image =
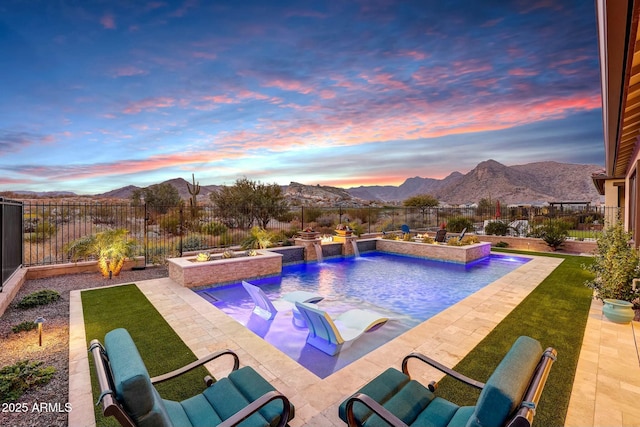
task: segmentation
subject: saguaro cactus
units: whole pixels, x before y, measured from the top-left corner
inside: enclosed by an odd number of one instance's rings
[[[197,217],[197,210],[198,212],[197,203],[197,196],[200,191],[200,187],[199,183],[200,182],[196,183],[194,174],[192,174],[192,180],[193,184],[190,185],[187,181],[187,186],[189,193],[191,196],[190,202],[192,217],[193,218]]]

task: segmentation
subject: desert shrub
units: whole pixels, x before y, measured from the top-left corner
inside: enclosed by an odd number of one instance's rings
[[[300,230],[301,229],[294,228],[290,228],[292,229],[282,231],[282,232],[287,239],[293,238]]]
[[[277,216],[276,219],[277,220],[285,223],[294,221],[297,217],[298,215],[298,211],[287,211]]]
[[[26,309],[42,305],[45,305],[58,300],[60,298],[60,294],[54,290],[46,289],[34,292],[22,298],[18,303],[18,308]]]
[[[532,237],[541,238],[549,246],[556,250],[563,245],[569,234],[570,224],[560,219],[547,220],[544,224],[535,227],[532,233]]]
[[[206,247],[205,241],[202,236],[196,235],[190,235],[183,240],[182,245],[183,251],[192,251],[202,249]]]
[[[455,237],[449,239],[446,243],[449,246],[464,246],[472,244],[479,243],[479,240],[477,236],[466,236],[461,239],[461,240]]]
[[[265,249],[273,245],[273,243],[277,238],[276,234],[263,228],[257,226],[253,226],[251,230],[250,235],[245,238],[241,243],[241,247],[244,249]]]
[[[632,238],[632,234],[624,231],[624,226],[620,222],[606,229],[598,239],[593,263],[582,267],[595,274],[593,279],[584,284],[595,291],[595,297],[599,299],[616,299],[634,302],[636,309],[640,304],[637,299],[638,293],[632,289],[633,279],[640,276],[640,259],[636,250],[629,242]]]
[[[508,234],[510,227],[506,222],[502,221],[492,221],[487,224],[484,229],[486,235],[493,235],[504,236]]]
[[[158,222],[162,230],[168,233],[174,234],[175,235],[179,234],[180,230],[180,217],[178,212],[172,212],[165,215],[161,216]]]
[[[381,232],[385,232],[392,231],[396,229],[396,227],[393,220],[391,219],[387,219],[382,222],[382,224],[377,229]]]
[[[354,234],[358,236],[362,235],[365,231],[363,224],[362,224],[358,221],[353,221],[349,223],[349,227],[352,229],[353,233]]]
[[[316,227],[333,227],[334,225],[335,220],[334,216],[325,214],[317,217],[314,222],[316,223]]]
[[[179,256],[179,254],[177,250],[173,244],[167,243],[169,244],[161,244],[147,247],[147,254],[148,260],[146,261],[156,265],[160,265],[164,264],[166,259],[169,258]]]
[[[24,321],[12,327],[12,332],[14,333],[18,333],[24,331],[29,331],[34,329],[37,327],[37,323],[36,323],[32,321]]]
[[[48,383],[51,379],[55,372],[55,368],[51,366],[42,368],[40,366],[44,363],[40,361],[32,362],[28,360],[22,360],[13,365],[6,366],[0,369],[0,403],[4,403],[11,402],[16,400],[29,389],[35,386]]]
[[[457,216],[458,217],[453,217],[448,220],[447,226],[447,230],[454,233],[458,233],[462,232],[462,230],[466,228],[468,232],[474,231],[473,223],[471,219],[465,217]]]
[[[435,242],[434,238],[431,237],[427,235],[425,235],[422,240],[423,243],[432,244]]]
[[[316,222],[318,218],[322,215],[323,211],[321,209],[313,207],[305,207],[303,210],[303,219],[305,224],[312,222]]]
[[[57,227],[53,224],[47,221],[41,221],[36,224],[31,233],[27,233],[25,239],[29,241],[34,243],[38,242],[42,242],[48,239],[57,232]]]
[[[233,237],[231,233],[227,232],[225,232],[219,236],[218,245],[221,246],[229,246],[233,244]]]
[[[214,236],[218,236],[226,232],[229,229],[225,225],[216,221],[212,221],[205,224],[201,226],[201,232],[210,235]]]
[[[461,243],[464,245],[469,245],[473,244],[480,243],[478,236],[472,235],[467,235],[461,239]]]
[[[509,246],[508,242],[500,241],[494,245],[499,248],[505,248]]]
[[[377,210],[372,210],[368,208],[355,208],[347,210],[346,215],[349,219],[354,220],[358,220],[363,223],[369,223],[371,215],[371,222],[375,222],[377,219]]]

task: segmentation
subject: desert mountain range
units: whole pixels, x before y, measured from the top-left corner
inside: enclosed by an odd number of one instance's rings
[[[601,201],[601,197],[596,190],[591,177],[595,173],[602,172],[602,166],[560,163],[551,161],[512,166],[506,166],[494,160],[488,160],[480,163],[472,170],[466,174],[455,172],[442,179],[415,177],[406,179],[404,183],[398,186],[363,186],[347,189],[316,185],[307,185],[293,182],[283,188],[286,196],[292,204],[303,205],[330,206],[334,205],[357,206],[373,204],[398,203],[412,196],[420,194],[431,194],[443,203],[455,205],[469,203],[476,203],[483,198],[498,200],[505,204],[538,204],[557,201],[586,201],[594,203]],[[137,187],[131,185],[93,196],[94,197],[116,199],[128,199]],[[190,197],[185,179],[177,178],[163,182],[174,186],[185,200]],[[201,190],[197,198],[206,204],[210,193],[221,187],[219,185],[201,185]],[[15,192],[26,196],[30,194],[42,196],[46,193]],[[57,193],[68,196],[73,193]],[[56,192],[47,192],[52,197]]]

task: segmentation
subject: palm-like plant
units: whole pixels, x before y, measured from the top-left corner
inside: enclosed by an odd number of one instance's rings
[[[124,229],[117,229],[113,230],[107,230],[75,240],[67,246],[67,251],[74,262],[80,259],[90,257],[95,257],[98,261],[98,268],[105,278],[111,275],[117,276],[120,272],[126,259],[134,255],[134,250],[137,244],[136,240],[129,237],[128,230]]]

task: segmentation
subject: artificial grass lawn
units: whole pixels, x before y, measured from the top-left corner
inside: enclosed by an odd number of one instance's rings
[[[122,327],[128,330],[134,341],[151,377],[166,373],[197,360],[195,356],[143,294],[134,284],[84,291],[81,294],[85,325],[87,349],[90,341],[97,338],[103,344],[105,334],[113,329]],[[203,378],[209,374],[205,367],[199,367],[174,379],[155,385],[162,398],[174,400],[182,400],[201,392],[205,389]],[[120,426],[113,417],[105,418],[102,414],[102,405],[95,408],[97,426]],[[89,355],[92,387],[95,402],[100,394],[93,361],[93,356]]]
[[[544,348],[553,346],[558,352],[558,358],[552,368],[534,420],[534,425],[543,426],[560,426],[564,424],[579,355],[591,303],[592,291],[583,284],[593,276],[580,266],[592,262],[591,258],[577,256],[537,254],[565,258],[562,263],[458,364],[454,369],[474,379],[485,382],[509,349],[518,336],[527,335],[539,340]],[[474,405],[480,392],[449,377],[445,377],[440,383],[437,395],[461,405]],[[511,253],[527,253],[514,251],[503,251]]]

